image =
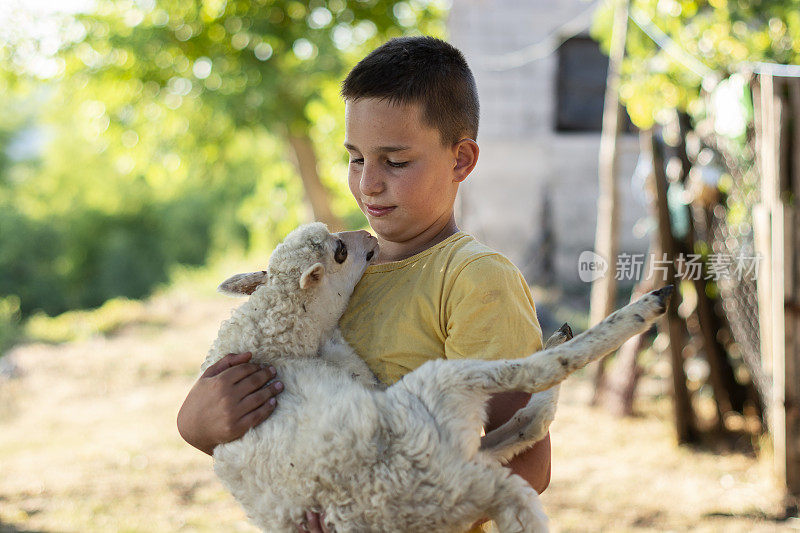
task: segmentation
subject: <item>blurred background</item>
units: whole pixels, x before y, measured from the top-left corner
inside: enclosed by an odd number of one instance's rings
[[[634,296],[670,281],[681,288],[668,317],[655,330],[632,340],[604,365],[588,369],[565,385],[553,432],[553,482],[543,496],[555,530],[570,531],[769,531],[800,529],[800,245],[800,0],[451,0],[195,0],[3,0],[0,4],[0,532],[143,531],[255,531],[212,474],[210,460],[181,441],[174,417],[218,328],[238,301],[214,294],[215,285],[233,273],[263,268],[273,246],[298,224],[315,219],[334,229],[364,228],[367,223],[348,193],[340,81],[361,57],[392,36],[425,34],[445,38],[463,51],[475,74],[481,102],[479,165],[460,192],[456,210],[461,228],[506,254],[521,268],[532,288],[545,333],[567,320],[579,332]],[[603,272],[587,278],[581,269],[589,251]]]

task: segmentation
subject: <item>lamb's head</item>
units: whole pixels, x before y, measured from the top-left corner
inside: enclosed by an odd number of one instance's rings
[[[301,226],[290,233],[272,253],[267,271],[239,274],[228,279],[219,286],[219,291],[236,294],[253,294],[261,285],[270,285],[300,302],[305,312],[331,327],[335,325],[345,309],[354,288],[369,263],[378,252],[377,240],[366,231],[343,232],[330,234],[324,224],[316,222]]]

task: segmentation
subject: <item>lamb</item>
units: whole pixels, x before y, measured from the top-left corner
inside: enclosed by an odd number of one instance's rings
[[[254,362],[273,365],[285,386],[279,406],[267,421],[247,432],[241,439],[214,448],[214,470],[257,526],[269,532],[294,532],[308,509],[324,513],[327,526],[336,532],[463,532],[480,517],[490,515],[501,532],[547,532],[547,519],[535,491],[520,477],[512,474],[500,462],[543,436],[556,404],[553,390],[535,395],[528,407],[482,440],[480,434],[490,394],[511,390],[546,391],[576,370],[618,348],[628,338],[647,329],[665,309],[672,287],[653,292],[616,312],[595,327],[569,341],[522,359],[505,361],[437,360],[427,363],[388,388],[381,387],[336,329],[355,285],[377,250],[377,241],[366,232],[329,233],[323,224],[314,223],[295,229],[273,253],[267,271],[234,276],[221,284],[221,290],[251,296],[222,326],[203,367],[211,365],[226,353],[252,351]],[[558,344],[571,335],[564,329],[551,344]]]

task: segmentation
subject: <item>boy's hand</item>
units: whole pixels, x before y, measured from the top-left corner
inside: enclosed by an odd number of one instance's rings
[[[276,403],[275,396],[283,390],[283,385],[277,381],[265,386],[275,375],[275,368],[264,369],[257,365],[248,363],[252,355],[249,351],[242,354],[229,354],[205,370],[189,392],[177,416],[178,431],[187,443],[210,455],[218,444],[229,442],[241,437],[246,431],[267,419],[275,409]]]
[[[326,526],[324,520],[324,514],[314,513],[310,511],[306,511],[306,521],[296,527],[299,533],[330,533],[330,530]]]

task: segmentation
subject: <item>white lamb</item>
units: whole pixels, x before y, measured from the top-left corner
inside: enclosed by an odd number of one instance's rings
[[[493,518],[501,532],[546,532],[548,521],[534,489],[498,462],[542,437],[554,410],[554,393],[535,395],[529,407],[480,441],[489,395],[509,390],[543,391],[557,384],[570,373],[619,347],[625,340],[647,328],[664,311],[671,287],[651,293],[608,317],[601,324],[566,343],[522,359],[504,361],[438,360],[427,363],[384,390],[337,332],[337,323],[358,280],[377,249],[377,241],[366,232],[331,234],[318,222],[293,231],[271,256],[268,271],[234,276],[221,285],[222,290],[252,296],[223,324],[203,368],[208,367],[227,353],[252,351],[254,362],[273,365],[285,386],[279,405],[269,419],[237,440],[214,449],[215,471],[252,519],[265,532],[294,532],[308,510],[324,512],[327,525],[336,532],[462,532],[483,515]]]

